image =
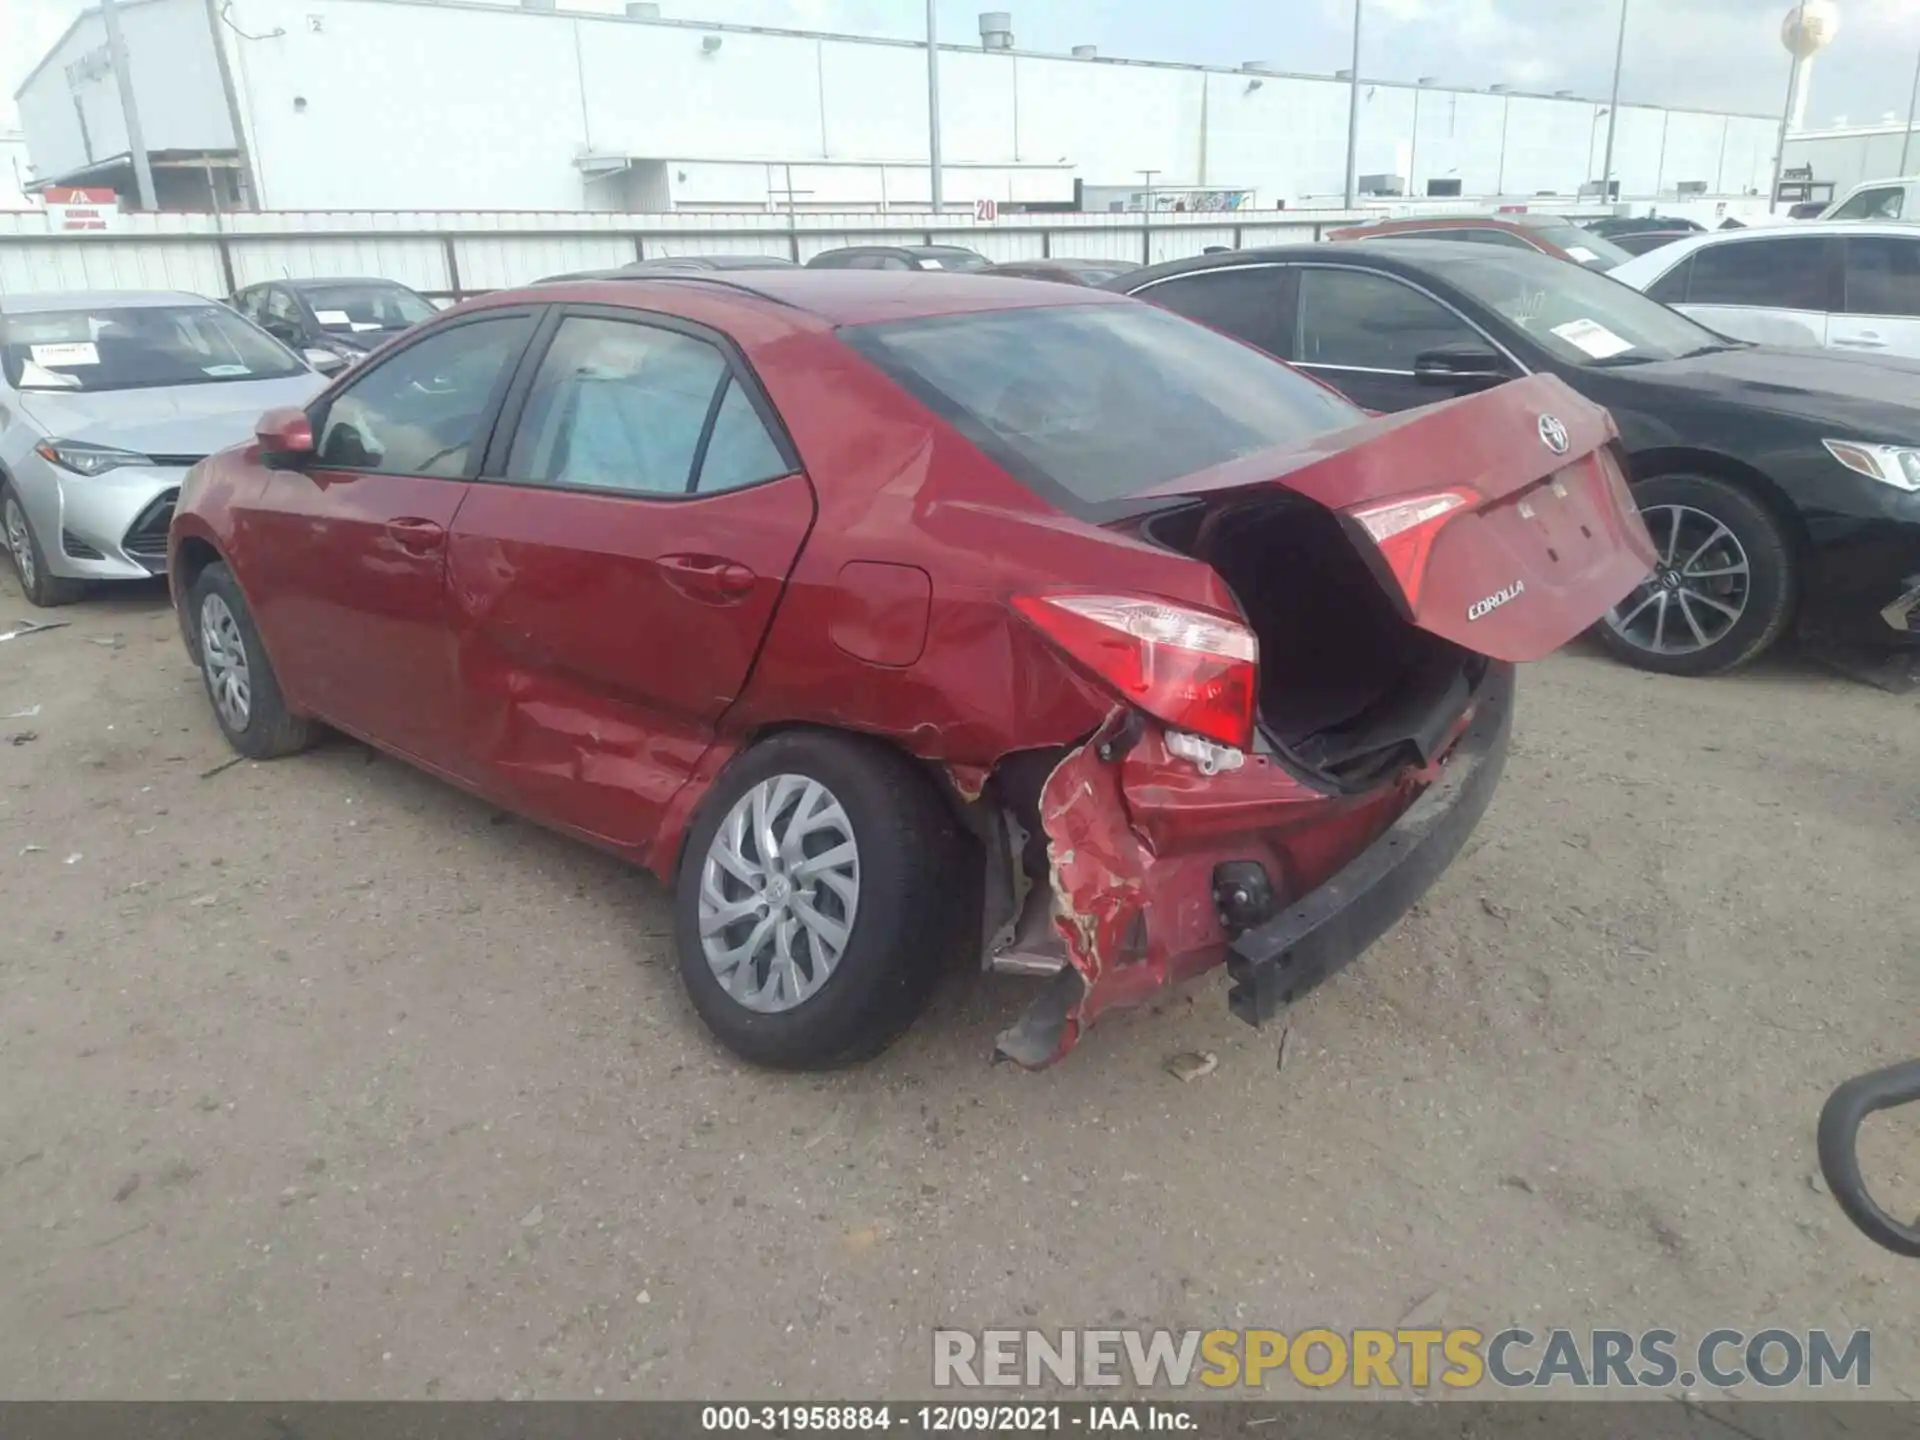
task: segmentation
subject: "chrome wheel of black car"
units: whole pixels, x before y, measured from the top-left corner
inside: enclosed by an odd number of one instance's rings
[[[1643,507],[1642,516],[1662,554],[1660,562],[1648,578],[1606,616],[1606,625],[1630,645],[1660,655],[1685,655],[1705,650],[1727,636],[1745,615],[1751,590],[1751,566],[1748,555],[1733,531],[1715,516],[1687,505],[1668,504]]]

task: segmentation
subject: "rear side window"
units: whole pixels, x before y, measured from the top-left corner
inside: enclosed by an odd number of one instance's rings
[[[1920,316],[1920,239],[1873,236],[1846,237],[1846,311],[1850,314],[1888,316]]]
[[[1903,218],[1904,187],[1882,187],[1861,192],[1849,198],[1827,218],[1838,220],[1851,219],[1884,220]]]
[[[1237,458],[1357,423],[1365,416],[1356,407],[1265,355],[1154,306],[1108,303],[981,312],[842,329],[841,336],[929,407],[946,418],[1003,468],[1071,513],[1095,516],[1140,493]]]
[[[317,457],[319,466],[365,472],[452,478],[461,477],[486,441],[485,427],[496,388],[530,335],[531,321],[525,317],[506,317],[456,325],[422,339],[360,376],[332,401],[322,426]]]
[[[573,315],[562,322],[537,372],[509,453],[506,479],[532,484],[675,497],[737,488],[787,473],[789,469],[718,347],[690,335],[641,323]]]
[[[1687,303],[1814,311],[1829,310],[1828,243],[1822,236],[1730,241],[1696,251],[1687,292]]]
[[[1693,266],[1693,258],[1690,254],[1679,264],[1658,279],[1645,292],[1649,298],[1668,305],[1682,304],[1687,300],[1689,284]]]
[[[1135,293],[1138,297],[1245,341],[1276,355],[1284,353],[1282,294],[1285,271],[1277,266],[1231,268],[1203,271],[1169,280]]]

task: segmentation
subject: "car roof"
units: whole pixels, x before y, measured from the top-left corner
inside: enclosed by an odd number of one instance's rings
[[[0,295],[0,314],[28,314],[80,309],[142,308],[187,305],[206,305],[215,303],[204,296],[187,292],[130,290],[58,291]]]
[[[343,276],[314,276],[295,279],[284,279],[264,281],[244,288],[257,288],[257,285],[278,284],[298,291],[314,288],[359,285],[388,286],[404,289],[409,288],[402,282],[383,277]]]
[[[838,326],[1010,309],[1125,302],[1123,296],[1046,281],[967,273],[860,270],[793,267],[741,272],[638,275],[620,281],[592,280],[556,282],[489,294],[482,303],[603,303],[639,309],[659,307],[671,314],[676,292],[696,291],[709,307],[716,298],[759,307],[769,303]]]
[[[1766,239],[1839,236],[1869,236],[1920,239],[1920,221],[1818,221],[1810,220],[1685,234],[1671,243],[1616,267],[1609,274],[1629,284],[1659,276],[1699,250],[1725,244],[1749,243]]]
[[[1388,232],[1401,229],[1487,227],[1515,230],[1539,229],[1552,225],[1577,223],[1564,216],[1513,213],[1501,215],[1454,214],[1422,217],[1398,217],[1346,228]]]
[[[1132,294],[1141,286],[1178,275],[1263,264],[1300,263],[1412,272],[1443,271],[1459,264],[1482,263],[1494,257],[1512,263],[1559,267],[1570,263],[1537,250],[1509,249],[1490,251],[1488,247],[1465,245],[1455,241],[1410,238],[1384,239],[1363,245],[1311,243],[1255,248],[1165,262],[1126,273],[1101,288]]]

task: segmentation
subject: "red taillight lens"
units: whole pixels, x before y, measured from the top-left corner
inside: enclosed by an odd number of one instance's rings
[[[1051,594],[1014,597],[1014,608],[1064,651],[1133,704],[1167,724],[1240,749],[1250,745],[1256,696],[1258,647],[1255,635],[1237,620],[1146,598],[1098,594]]]
[[[1404,591],[1410,608],[1417,606],[1433,544],[1441,528],[1457,514],[1479,505],[1481,498],[1476,491],[1462,487],[1370,505],[1346,512],[1370,535]]]

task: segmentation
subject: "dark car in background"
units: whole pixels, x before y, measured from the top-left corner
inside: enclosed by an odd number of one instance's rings
[[[1383,220],[1329,232],[1326,239],[1336,242],[1421,239],[1484,245],[1515,252],[1531,251],[1605,272],[1631,258],[1628,251],[1561,216],[1516,213],[1497,216],[1454,216]]]
[[[229,304],[283,343],[302,353],[324,373],[334,373],[352,364],[381,343],[438,313],[432,302],[400,283],[378,278],[318,278],[265,282],[236,291]]]
[[[1300,367],[1371,410],[1400,411],[1542,373],[1555,374],[1616,418],[1636,497],[1662,555],[1653,575],[1595,632],[1614,654],[1644,668],[1681,675],[1715,674],[1752,660],[1795,623],[1827,639],[1911,645],[1920,629],[1920,362],[1735,342],[1609,278],[1536,255],[1424,240],[1363,245],[1281,247],[1173,262],[1138,271],[1113,285],[1243,339]]]
[[[534,283],[542,284],[582,280],[643,278],[671,274],[706,273],[791,268],[796,268],[794,262],[784,257],[761,254],[705,254],[653,257],[609,268],[547,276]]]
[[[1703,232],[1707,227],[1685,217],[1648,215],[1640,217],[1624,216],[1613,216],[1581,221],[1579,228],[1616,242],[1621,235],[1637,235],[1662,231],[1673,233],[1677,235]]]
[[[1102,286],[1139,268],[1139,263],[1127,261],[1055,257],[1008,262],[989,266],[983,273],[1021,278],[1047,280],[1084,286]]]
[[[986,257],[966,247],[942,245],[905,246],[867,245],[836,248],[820,252],[805,262],[809,269],[911,270],[975,272],[987,269],[991,264]]]

